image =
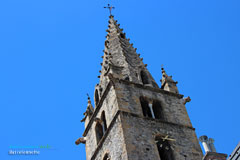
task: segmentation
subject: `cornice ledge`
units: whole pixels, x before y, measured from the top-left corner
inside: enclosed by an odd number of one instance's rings
[[[154,88],[150,86],[144,86],[144,85],[132,82],[120,79],[119,82],[122,82],[126,84],[131,84],[139,88],[146,89],[150,90],[155,92],[162,93],[169,95],[174,96],[180,99],[181,99],[185,96],[184,95],[171,92],[163,90],[163,89],[158,88]]]

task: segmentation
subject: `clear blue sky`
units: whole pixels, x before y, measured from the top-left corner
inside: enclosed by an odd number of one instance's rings
[[[1,129],[0,136],[0,160],[49,160],[53,159],[64,160],[68,159],[75,160],[85,160],[85,150],[84,145],[76,146],[73,142],[82,135],[84,127],[80,121],[86,108],[87,100],[86,93],[93,95],[94,87],[98,80],[102,53],[108,22],[108,11],[102,8],[110,1],[102,0],[1,0],[0,5],[0,104],[1,109],[0,116],[0,125]],[[143,58],[154,78],[160,85],[161,71],[161,64],[164,64],[168,74],[173,76],[174,80],[179,82],[178,86],[181,93],[192,98],[192,102],[187,104],[187,109],[198,136],[205,134],[215,139],[217,151],[230,154],[240,140],[239,114],[240,110],[239,102],[240,78],[239,72],[240,68],[240,0],[161,0],[113,0],[112,2],[117,8],[114,12],[115,17],[119,22],[129,38]],[[41,154],[37,156],[8,156],[9,146],[24,146],[47,145],[51,145],[52,149],[41,150]]]

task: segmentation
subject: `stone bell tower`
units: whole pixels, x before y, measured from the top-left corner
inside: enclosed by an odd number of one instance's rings
[[[112,15],[109,18],[109,22],[105,44],[102,66],[99,85],[98,83],[95,88],[94,98],[95,108],[93,108],[89,98],[88,103],[87,110],[84,114],[85,130],[82,138],[77,139],[76,144],[85,143],[87,160],[201,160],[203,157],[201,149],[193,127],[187,113],[185,105],[191,98],[184,98],[179,92],[175,81],[166,72],[162,66],[162,85],[159,87],[143,62],[136,50],[130,42],[126,35]]]

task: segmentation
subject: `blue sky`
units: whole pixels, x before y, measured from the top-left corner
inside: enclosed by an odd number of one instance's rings
[[[102,53],[108,22],[108,11],[102,8],[110,1],[98,0],[87,1],[71,0],[2,0],[0,4],[0,104],[1,110],[0,114],[1,128],[0,160],[26,160],[30,159],[41,160],[55,159],[62,160],[69,159],[74,160],[85,159],[85,150],[84,145],[76,146],[73,142],[82,135],[84,127],[80,121],[86,108],[87,100],[86,93],[93,95],[94,87],[98,80]],[[192,102],[187,104],[188,113],[198,136],[205,134],[215,139],[215,144],[218,152],[230,154],[240,140],[239,115],[239,103],[240,77],[239,73],[240,47],[240,0],[152,0],[148,2],[141,0],[113,0],[112,2],[117,8],[114,12],[115,17],[143,58],[154,78],[160,85],[161,73],[161,64],[164,64],[168,74],[173,75],[173,79],[179,82],[178,86],[181,93],[192,98]],[[37,156],[8,156],[9,146],[34,146],[50,145],[52,149],[41,149],[41,154]]]

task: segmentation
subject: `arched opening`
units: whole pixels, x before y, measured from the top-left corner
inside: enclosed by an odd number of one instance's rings
[[[158,119],[164,120],[163,112],[162,107],[160,102],[156,100],[154,100],[153,103],[153,110],[155,118]]]
[[[143,113],[144,117],[147,117],[152,118],[152,116],[151,111],[149,107],[149,103],[147,99],[143,97],[140,97],[140,101]]]
[[[96,136],[97,144],[99,143],[99,142],[102,138],[104,133],[103,132],[103,127],[102,126],[98,121],[95,127]]]
[[[99,102],[99,96],[97,88],[95,91],[95,106],[96,104],[95,108],[98,104]]]
[[[145,84],[150,84],[149,81],[148,77],[146,73],[147,72],[141,71],[140,75],[141,74],[142,83]]]
[[[101,119],[103,124],[103,135],[105,133],[107,129],[107,125],[106,121],[105,112],[103,111],[101,115]]]
[[[159,155],[161,160],[174,160],[173,151],[171,145],[170,147],[169,141],[165,139],[161,136],[157,136],[155,139],[156,144],[158,149]]]

